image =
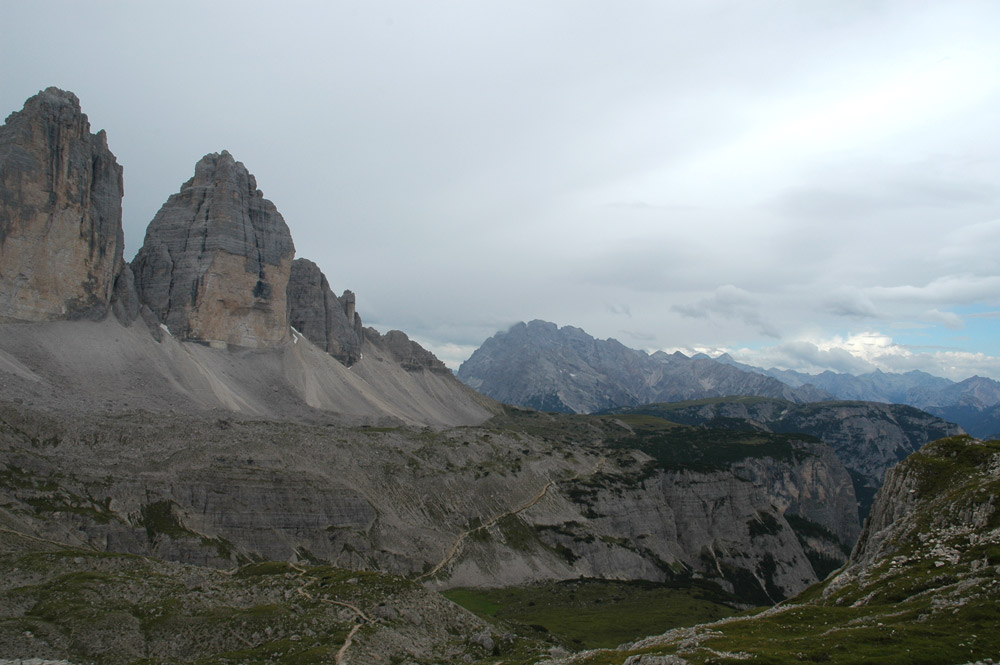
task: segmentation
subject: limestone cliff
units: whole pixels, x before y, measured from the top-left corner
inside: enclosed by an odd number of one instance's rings
[[[532,581],[586,577],[664,581],[709,580],[755,604],[792,595],[825,574],[814,567],[822,551],[802,537],[838,530],[838,513],[850,513],[854,500],[847,475],[824,446],[775,438],[770,445],[717,441],[725,456],[713,464],[690,468],[662,456],[685,446],[681,431],[666,425],[655,434],[669,436],[659,453],[641,441],[617,438],[628,431],[612,421],[518,412],[480,428],[342,427],[330,422],[316,425],[144,413],[129,418],[84,415],[69,421],[19,406],[0,407],[0,516],[15,516],[25,532],[53,540],[215,566],[231,566],[235,561],[299,558],[354,568],[390,571],[446,586],[523,584]]]
[[[105,132],[90,134],[90,124],[75,94],[50,87],[27,100],[22,111],[11,114],[0,131],[0,319],[34,321],[104,317],[108,311],[116,278],[123,265],[122,198],[123,194],[122,169],[109,149]]]
[[[295,248],[287,226],[273,204],[258,190],[255,178],[226,151],[207,155],[196,164],[195,173],[161,208],[148,227],[145,240],[132,265],[140,300],[179,338],[219,346],[230,345],[255,348],[271,347],[289,339],[286,292]]]
[[[309,340],[347,366],[351,366],[361,358],[364,333],[360,315],[355,312],[355,295],[350,291],[345,291],[339,299],[332,290],[325,275],[314,262],[300,258],[292,263],[287,292],[289,319],[291,325]]]
[[[649,664],[732,663],[748,660],[771,663],[811,662],[852,663],[872,662],[873,654],[885,663],[993,663],[1000,650],[1000,634],[996,629],[1000,600],[1000,442],[954,436],[927,444],[889,471],[855,551],[841,570],[797,597],[752,616],[745,615],[689,628],[681,628],[606,650],[577,654],[571,658],[542,661],[547,665]]]
[[[675,422],[712,428],[733,428],[781,433],[802,433],[817,437],[832,447],[852,476],[862,518],[867,514],[876,491],[881,485],[887,470],[929,441],[961,433],[961,428],[930,414],[908,406],[867,402],[832,401],[807,404],[797,404],[783,400],[762,398],[732,397],[670,404],[652,404],[632,409],[616,409],[615,413],[640,413],[662,417]]]

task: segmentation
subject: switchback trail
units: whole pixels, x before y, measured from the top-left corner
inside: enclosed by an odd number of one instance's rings
[[[594,475],[607,460],[602,456],[596,463],[593,469],[586,473],[580,472],[567,479],[559,480],[549,480],[534,497],[520,506],[500,514],[474,528],[465,531],[460,533],[442,560],[438,563],[428,572],[414,578],[415,581],[421,581],[431,578],[435,575],[458,555],[466,539],[473,533],[493,526],[506,517],[516,515],[531,508],[544,498],[552,486],[562,482],[571,482],[585,475]]]
[[[316,580],[312,580],[305,583],[295,590],[301,595],[311,600],[332,604],[348,608],[354,612],[362,620],[352,627],[346,638],[344,643],[335,656],[335,664],[340,665],[343,661],[344,657],[352,644],[353,638],[363,625],[375,623],[373,619],[367,615],[358,607],[349,603],[343,602],[321,597],[316,597],[305,590],[311,584]],[[306,573],[306,569],[302,568],[294,563],[288,564],[300,573],[300,577]]]

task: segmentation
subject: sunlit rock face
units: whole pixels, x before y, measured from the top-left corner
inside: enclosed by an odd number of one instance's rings
[[[273,204],[258,190],[254,176],[227,152],[208,154],[197,163],[194,177],[183,184],[179,193],[172,195],[149,224],[143,245],[132,264],[141,303],[149,307],[174,336],[215,346],[268,347],[281,344],[289,338],[286,291],[295,249],[287,225]]]
[[[109,149],[104,130],[91,135],[90,124],[75,94],[50,87],[27,100],[22,111],[12,113],[0,129],[0,320],[38,321],[105,317],[108,310],[116,277],[123,265],[122,195],[122,169]]]

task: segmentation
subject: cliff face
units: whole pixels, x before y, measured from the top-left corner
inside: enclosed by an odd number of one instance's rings
[[[801,443],[799,460],[791,461],[767,457],[747,458],[715,470],[658,468],[641,454],[633,458],[645,468],[606,465],[602,472],[561,486],[543,510],[533,509],[523,518],[540,530],[542,541],[568,556],[580,577],[618,576],[635,579],[670,580],[688,576],[710,579],[753,604],[767,604],[793,595],[841,564],[858,533],[853,493],[848,475],[823,446]]]
[[[144,242],[132,265],[139,298],[177,338],[223,346],[228,345],[256,348],[274,346],[289,340],[286,293],[295,249],[287,226],[273,204],[264,198],[251,174],[226,151],[205,156],[196,166],[194,177],[183,184],[179,193],[171,196],[149,225]]]
[[[860,505],[860,517],[867,515],[875,493],[881,485],[887,470],[931,440],[962,433],[961,428],[932,415],[909,406],[866,402],[826,402],[798,404],[782,400],[759,398],[724,398],[684,403],[653,405],[615,411],[655,415],[676,422],[704,427],[737,428],[778,433],[802,433],[819,438],[831,447],[851,474]]]
[[[351,366],[361,358],[364,332],[360,315],[356,311],[356,299],[354,293],[346,290],[340,298],[334,294],[325,275],[314,262],[300,258],[293,261],[287,289],[290,324],[309,340],[347,366]]]
[[[105,131],[91,135],[89,122],[74,94],[51,87],[27,100],[22,111],[11,114],[0,131],[0,319],[38,321],[104,317],[109,309],[115,281],[123,265],[122,197],[123,193],[122,170],[108,147]]]
[[[825,460],[818,444],[794,444],[795,459],[769,456],[750,446],[737,461],[699,470],[673,468],[632,447],[608,445],[618,427],[594,419],[583,422],[525,414],[491,428],[422,429],[292,425],[288,423],[208,419],[148,414],[137,417],[80,417],[70,423],[21,408],[0,408],[0,460],[9,473],[0,476],[0,495],[22,531],[54,540],[220,567],[247,560],[300,558],[353,568],[389,571],[446,586],[502,586],[545,580],[587,577],[681,581],[700,578],[714,581],[751,603],[767,603],[794,593],[826,574],[815,566],[826,551],[806,539],[822,532],[835,541],[837,507],[853,507],[850,483],[836,461]],[[44,451],[35,452],[35,442],[46,442]]]
[[[928,444],[891,471],[877,497],[863,532],[840,581],[830,586],[829,595],[849,580],[867,575],[893,557],[900,554],[946,564],[974,563],[974,557],[1000,544],[1000,441],[983,442],[967,436],[954,436]],[[988,552],[990,561],[1000,565],[996,549]]]
[[[809,662],[854,663],[871,662],[873,654],[886,663],[991,663],[1000,651],[1000,633],[996,630],[1000,588],[1000,441],[979,441],[967,436],[955,436],[929,443],[890,470],[859,541],[846,567],[797,597],[752,616],[742,616],[690,628],[676,629],[621,646],[614,652],[604,651],[578,654],[572,658],[543,662],[555,665],[609,663],[678,663],[739,662],[751,656],[759,662]]]

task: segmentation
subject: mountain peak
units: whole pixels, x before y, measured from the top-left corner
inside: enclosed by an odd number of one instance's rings
[[[205,155],[195,166],[195,174],[161,208],[147,228],[145,241],[132,264],[140,299],[176,337],[218,345],[234,345],[254,348],[272,346],[288,340],[286,292],[295,250],[288,227],[274,205],[258,190],[255,177],[227,151]]]
[[[31,321],[104,317],[110,305],[115,281],[123,266],[122,169],[108,147],[105,133],[91,134],[87,116],[81,110],[79,99],[73,93],[50,87],[27,100],[20,112],[10,113],[0,131],[0,276],[0,318]]]

